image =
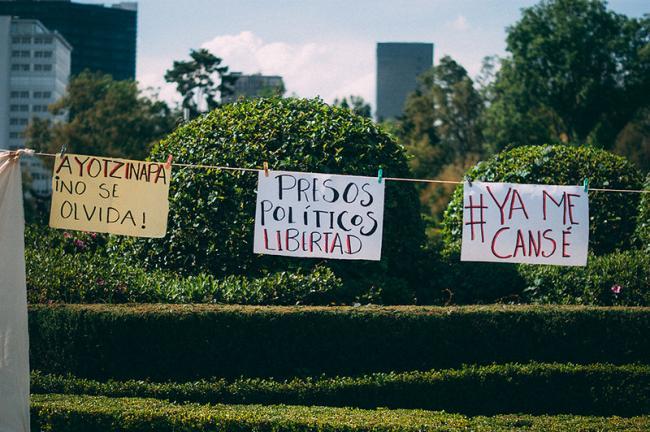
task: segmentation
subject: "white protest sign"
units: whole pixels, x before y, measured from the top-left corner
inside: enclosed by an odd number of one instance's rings
[[[385,182],[379,183],[378,178],[277,171],[270,171],[266,177],[263,171],[259,173],[255,225],[254,252],[264,254],[319,258],[363,260],[381,260]]]
[[[66,154],[62,157],[56,154],[52,183],[53,190],[50,217],[50,226],[56,228],[107,233],[141,237],[165,237],[169,205],[168,200],[169,185],[171,177],[171,168],[162,163],[137,161],[111,158]]]
[[[461,261],[479,261],[584,266],[587,261],[589,230],[589,218],[588,195],[581,186],[526,185],[522,184],[466,182],[464,188],[463,223]]]

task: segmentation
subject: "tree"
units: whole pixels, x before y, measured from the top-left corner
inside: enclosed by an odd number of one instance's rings
[[[348,102],[348,98],[344,97],[344,98],[340,100],[336,98],[333,103],[334,106],[338,106],[342,108],[348,109],[354,113],[363,117],[370,118],[372,117],[370,104],[365,101],[361,96],[350,95],[349,98],[350,102]]]
[[[491,130],[486,133],[501,147],[509,144],[520,145],[543,141],[589,143],[611,148],[617,135],[641,107],[649,105],[647,96],[650,92],[650,18],[634,19],[610,11],[603,0],[546,0],[533,7],[525,9],[519,22],[508,29],[507,49],[512,55],[503,62],[495,84],[496,101],[490,108]],[[534,132],[531,137],[523,136],[519,128],[523,125]]]
[[[164,102],[144,96],[133,80],[115,81],[108,75],[84,71],[69,82],[65,96],[50,106],[50,111],[56,115],[68,115],[68,121],[52,121],[48,119],[33,119],[26,132],[28,146],[42,151],[57,152],[66,144],[68,151],[86,154],[141,159],[147,157],[152,144],[168,134],[175,126],[175,119],[173,114]]]
[[[177,91],[183,96],[182,107],[190,110],[190,115],[193,119],[202,112],[213,110],[220,105],[221,98],[234,93],[233,85],[237,79],[237,75],[229,74],[227,66],[221,66],[222,60],[211,53],[206,49],[190,50],[191,61],[174,61],[172,68],[166,71],[165,80],[170,83],[175,83]]]
[[[445,56],[440,60],[439,64],[420,76],[418,87],[407,99],[405,103],[404,115],[399,122],[397,134],[411,156],[410,164],[415,175],[419,177],[430,178],[442,175],[455,180],[484,153],[483,140],[480,121],[484,105],[483,97],[476,89],[466,70],[449,56]],[[419,185],[422,208],[427,210],[426,218],[432,218],[434,222],[440,220],[447,203],[451,191],[449,187],[433,184]]]

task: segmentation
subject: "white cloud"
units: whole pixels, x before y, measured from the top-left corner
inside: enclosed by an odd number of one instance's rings
[[[311,97],[320,96],[327,102],[352,94],[359,95],[368,101],[374,101],[374,44],[352,41],[291,43],[279,41],[266,41],[249,30],[238,34],[217,36],[201,45],[223,60],[230,70],[247,74],[258,73],[283,76],[288,95],[296,94],[301,97]]]
[[[164,79],[165,71],[170,68],[173,63],[173,59],[145,58],[138,59],[137,79],[140,87],[147,95],[157,94],[158,98],[172,105],[172,106],[181,101],[180,95],[176,92],[175,85],[168,83]]]
[[[453,29],[459,31],[464,31],[469,30],[470,26],[466,18],[462,15],[458,15],[457,18],[447,24]]]

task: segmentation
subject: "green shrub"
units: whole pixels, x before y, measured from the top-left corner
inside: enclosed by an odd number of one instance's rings
[[[645,250],[646,253],[650,253],[650,174],[649,174],[646,179],[644,190],[649,191],[649,192],[642,195],[639,205],[639,212],[638,216],[636,237],[640,247]]]
[[[240,404],[271,404],[345,406],[370,409],[379,407],[436,410],[474,415],[491,415],[504,413],[552,414],[563,413],[597,415],[637,415],[650,413],[650,365],[633,365],[617,366],[609,364],[588,365],[532,363],[483,366],[466,366],[460,369],[422,372],[380,373],[359,377],[345,377],[310,379],[295,378],[287,381],[242,378],[229,382],[223,379],[205,380],[183,383],[157,383],[145,381],[115,381],[101,382],[68,376],[59,376],[32,372],[31,391],[37,394],[78,394],[117,397],[139,397],[163,399],[178,402]]]
[[[241,276],[230,276],[219,279],[211,275],[201,274],[183,277],[166,271],[155,270],[147,271],[143,267],[128,264],[117,256],[111,257],[105,251],[106,237],[91,233],[67,232],[52,230],[46,227],[28,225],[26,231],[26,264],[28,297],[29,303],[153,303],[223,303],[261,305],[327,304],[337,301],[343,283],[327,268],[318,265],[309,271],[300,269],[265,274],[256,278]]]
[[[103,397],[56,395],[34,395],[32,399],[32,430],[79,432],[93,431],[97,432],[110,431],[133,432],[154,431],[159,432],[172,431],[285,432],[337,432],[366,431],[382,432],[461,431],[492,431],[496,432],[528,430],[533,431],[641,431],[650,429],[650,417],[612,418],[598,417],[509,415],[470,418],[462,415],[418,410],[365,410],[346,408],[290,406],[232,405],[202,405],[190,404],[180,405],[153,399],[111,399]]]
[[[405,176],[409,173],[403,148],[369,119],[358,116],[343,108],[331,107],[319,100],[260,98],[226,105],[179,128],[152,151],[153,160],[165,160],[168,154],[173,154],[176,162],[252,168],[261,168],[262,162],[267,160],[272,169],[376,176],[378,167],[383,166],[385,175]],[[260,270],[282,270],[300,266],[311,266],[320,261],[253,255],[253,236],[257,177],[256,173],[181,168],[174,170],[170,190],[170,210],[167,234],[163,239],[133,240],[124,249],[135,248],[138,258],[151,267],[169,269],[187,274],[203,272],[219,276],[234,274],[257,275]],[[424,236],[419,215],[419,204],[414,186],[390,181],[386,186],[386,196],[382,261],[378,263],[332,260],[327,263],[345,282],[363,280],[368,282],[347,285],[359,290],[350,297],[367,293],[369,285],[377,284],[386,275],[408,280],[413,277],[415,265]]]
[[[355,375],[367,373],[458,367],[463,364],[482,364],[531,361],[622,364],[647,361],[650,356],[650,308],[601,308],[549,306],[401,307],[257,307],[201,305],[37,305],[30,308],[29,318],[31,366],[46,373],[66,374],[95,379],[141,379],[185,381],[213,377],[273,377]]]
[[[545,303],[603,305],[627,305],[650,306],[650,255],[646,252],[639,250],[631,250],[600,256],[590,256],[586,267],[542,266],[520,265],[520,273],[526,281],[527,287],[524,291],[524,299],[530,302]]]
[[[591,188],[640,189],[642,182],[642,177],[639,171],[622,157],[595,148],[566,146],[527,146],[517,148],[498,154],[489,160],[478,164],[466,173],[469,177],[477,181],[567,185],[575,185],[582,184],[584,178],[588,178]],[[590,229],[590,250],[598,256],[616,249],[624,249],[630,246],[636,223],[639,194],[627,193],[608,193],[591,191],[589,195]],[[459,184],[445,214],[443,224],[446,247],[453,252],[459,252],[462,233],[462,214],[463,186]]]

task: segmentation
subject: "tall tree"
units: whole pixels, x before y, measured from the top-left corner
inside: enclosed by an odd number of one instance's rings
[[[228,67],[221,65],[222,59],[215,56],[206,49],[190,50],[191,61],[174,61],[172,68],[166,71],[165,80],[170,83],[175,83],[177,90],[183,98],[182,107],[190,110],[190,116],[194,117],[207,110],[211,110],[219,106],[222,97],[233,94],[233,85],[237,79],[235,75],[228,73]]]
[[[334,100],[333,105],[348,109],[354,113],[363,117],[370,118],[372,117],[370,104],[365,101],[362,96],[349,95],[349,103],[347,96],[340,100],[337,98]]]
[[[397,134],[411,156],[410,164],[415,175],[427,178],[442,176],[454,180],[460,177],[466,168],[477,161],[485,152],[481,128],[481,117],[484,106],[483,99],[466,70],[448,55],[439,60],[439,64],[420,76],[418,87],[406,100],[404,114],[397,127]],[[424,216],[434,222],[440,219],[451,194],[444,186],[432,184],[420,187],[420,197],[422,206],[427,212]]]
[[[67,114],[68,122],[53,122],[49,120],[34,119],[26,131],[27,143],[30,147],[53,152],[59,151],[63,145],[67,146],[68,151],[86,154],[142,159],[148,156],[152,144],[173,130],[176,119],[165,102],[144,96],[138,87],[136,82],[131,80],[114,81],[109,75],[84,71],[69,82],[65,96],[50,106],[49,110],[55,114]]]
[[[611,148],[617,135],[642,107],[649,103],[650,85],[650,19],[633,19],[610,11],[603,0],[544,0],[537,5],[524,10],[520,21],[508,29],[507,49],[512,55],[504,61],[495,83],[497,99],[490,109],[493,129],[487,132],[491,139],[496,139],[498,146],[527,144],[531,141],[559,141],[579,143],[590,143]],[[520,125],[529,123],[535,124],[533,137],[521,136]]]
[[[420,76],[417,89],[406,100],[400,135],[405,145],[412,150],[416,157],[414,169],[423,175],[435,175],[442,166],[453,161],[466,159],[483,153],[483,140],[481,132],[480,118],[484,105],[483,100],[466,70],[449,56],[445,56],[440,60],[439,64]],[[418,160],[418,155],[432,158],[428,161]]]

